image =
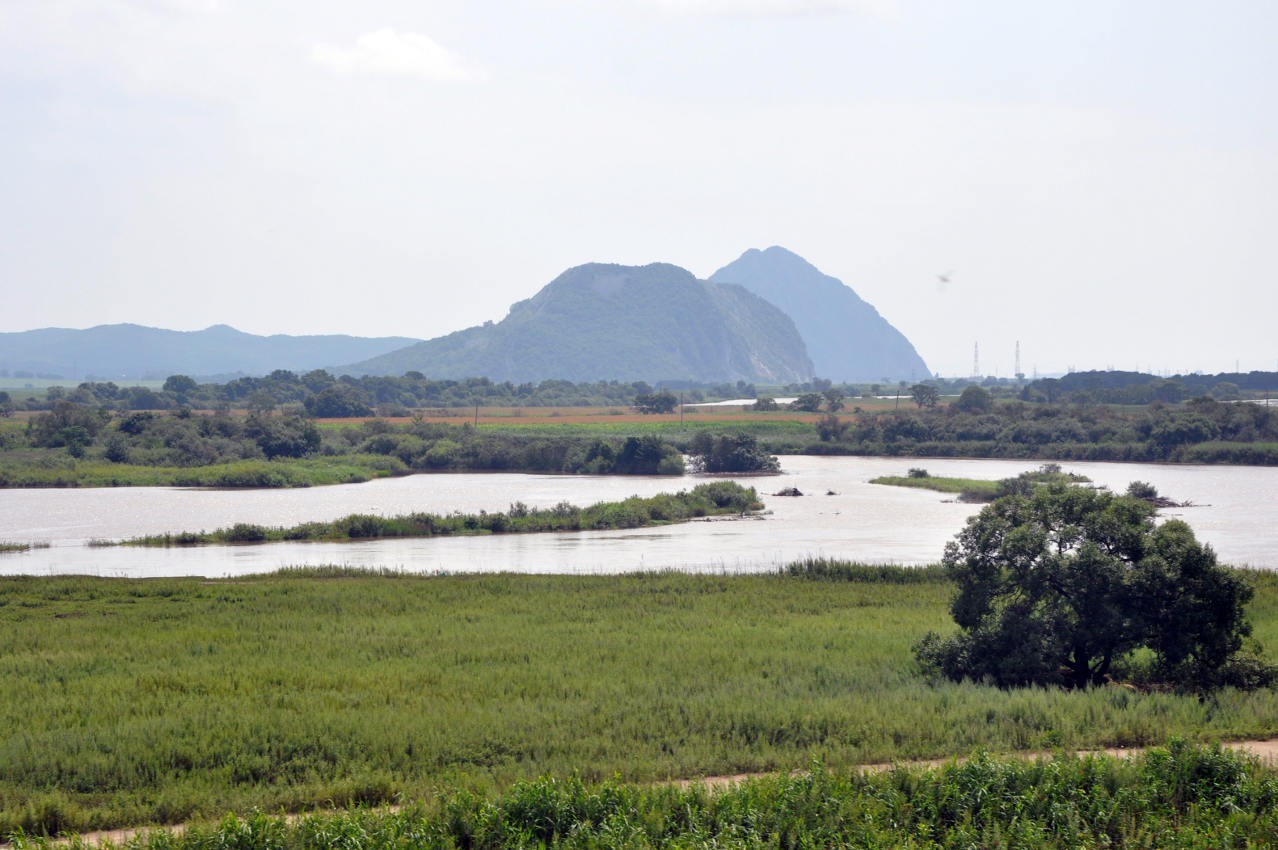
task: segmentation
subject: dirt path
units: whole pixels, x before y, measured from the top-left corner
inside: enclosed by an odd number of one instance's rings
[[[1220,743],[1223,748],[1236,751],[1246,751],[1267,765],[1278,766],[1278,737],[1264,740],[1254,740]],[[745,781],[776,775],[772,773],[745,773],[733,775],[715,776],[676,780],[671,783],[683,789],[698,784],[714,789],[727,788]],[[881,762],[858,765],[856,769],[862,772],[885,772],[897,766],[934,768],[941,767],[953,761],[964,762],[964,757],[941,758],[895,762]],[[1100,750],[1080,750],[1075,753],[1081,756],[1102,753],[1119,759],[1145,751],[1144,747],[1128,748],[1107,748]],[[995,755],[1002,758],[1014,757],[1030,760],[1052,756],[1051,751],[1023,751],[1012,753]]]
[[[188,825],[184,823],[162,826],[147,826],[95,831],[57,839],[54,844],[71,843],[76,837],[86,845],[95,846],[109,842],[119,845],[140,834],[161,830],[177,835],[183,834]],[[1247,752],[1269,766],[1278,766],[1278,738],[1232,742],[1222,742],[1222,748]],[[776,775],[772,773],[744,773],[731,775],[711,776],[688,779],[674,780],[669,783],[681,788],[701,785],[713,789],[725,789],[752,779],[762,778]],[[898,766],[939,768],[955,760],[961,762],[966,759],[951,757],[900,762],[883,762],[862,764],[856,768],[863,772],[882,772]],[[1079,756],[1101,753],[1121,759],[1142,752],[1144,747],[1076,751]],[[1000,755],[1000,757],[1016,757],[1028,760],[1053,755],[1046,751],[1029,751]],[[289,823],[294,823],[303,818],[305,814],[287,814],[284,819]],[[384,806],[374,810],[389,812],[399,811],[401,806]],[[0,850],[10,850],[12,844],[0,842]]]

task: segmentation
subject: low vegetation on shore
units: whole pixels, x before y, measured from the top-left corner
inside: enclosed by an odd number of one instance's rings
[[[925,468],[911,468],[906,476],[882,476],[872,479],[869,483],[926,489],[958,496],[959,501],[979,503],[991,502],[1000,497],[1014,493],[1024,494],[1033,485],[1058,483],[1065,484],[1085,483],[1090,480],[1085,476],[1063,472],[1058,464],[1044,464],[1037,469],[1025,472],[1014,478],[1000,480],[974,479],[930,475]]]
[[[255,813],[190,827],[177,835],[156,831],[132,839],[131,847],[171,850],[235,847],[244,850],[288,850],[338,846],[352,850],[542,847],[601,850],[670,847],[756,848],[761,847],[1097,847],[1133,848],[1263,846],[1278,838],[1278,773],[1243,755],[1177,741],[1131,758],[1058,755],[1033,761],[978,757],[938,768],[900,767],[884,772],[828,771],[818,762],[799,774],[752,779],[729,788],[642,786],[611,780],[595,784],[578,778],[525,780],[492,797],[453,787],[399,809],[332,809],[297,819]],[[19,834],[13,850],[49,847],[50,841]]]
[[[9,553],[25,552],[33,549],[48,548],[50,544],[46,542],[38,542],[34,543],[28,542],[17,542],[0,540],[0,554]]]
[[[813,560],[767,575],[638,574],[617,576],[413,575],[315,567],[235,580],[0,577],[0,723],[0,835],[20,828],[30,834],[217,817],[225,812],[274,811],[428,798],[441,787],[479,796],[535,793],[507,788],[543,776],[646,783],[673,778],[801,769],[815,758],[838,772],[856,764],[972,753],[1160,744],[1179,736],[1198,742],[1278,735],[1278,692],[1221,690],[1205,698],[1172,690],[1009,688],[923,676],[910,648],[922,634],[954,630],[947,607],[954,588],[941,572]],[[1278,646],[1278,577],[1254,572],[1253,633],[1265,646]],[[1027,801],[1055,792],[1019,767],[1008,769]],[[778,811],[774,797],[762,796],[756,818]]]
[[[335,541],[361,539],[616,529],[628,529],[686,521],[693,518],[739,514],[761,509],[755,490],[727,480],[701,484],[691,490],[643,498],[635,496],[618,502],[603,502],[583,508],[563,502],[550,509],[535,509],[518,502],[505,512],[470,514],[442,514],[419,513],[388,517],[367,514],[351,515],[329,522],[309,522],[290,527],[272,527],[243,523],[210,532],[178,532],[129,539],[114,545],[152,546],[174,546],[291,541]],[[94,545],[112,545],[103,541]]]

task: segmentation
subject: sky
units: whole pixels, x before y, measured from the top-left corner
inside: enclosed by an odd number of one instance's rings
[[[931,369],[945,377],[971,374],[976,346],[981,374],[1012,375],[1018,341],[1024,373],[1111,368],[1172,373],[1278,369],[1278,260],[1278,2],[1158,0],[543,0],[0,0],[0,332],[125,322],[191,331],[222,322],[253,333],[437,336],[502,316],[569,267],[588,262],[676,263],[704,279],[748,249],[782,245],[850,286],[914,343]]]

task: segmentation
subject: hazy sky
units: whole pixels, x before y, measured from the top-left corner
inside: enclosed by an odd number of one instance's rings
[[[1278,3],[1094,0],[518,0],[0,0],[0,331],[127,321],[186,330],[223,322],[249,332],[433,336],[505,315],[507,308],[577,263],[672,261],[704,278],[748,248],[782,244],[851,286],[910,338],[933,370],[968,375],[978,341],[982,372],[1010,375],[1018,339],[1025,372],[1091,368],[1199,371],[1278,369],[1278,258]]]

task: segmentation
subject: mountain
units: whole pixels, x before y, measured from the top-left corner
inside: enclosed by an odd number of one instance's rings
[[[661,263],[637,267],[593,263],[569,269],[529,299],[515,303],[501,322],[476,326],[343,368],[353,374],[398,375],[414,369],[437,379],[485,376],[497,381],[527,382],[554,378],[574,381],[617,380],[663,380],[796,382],[810,379],[814,373],[802,339],[789,317],[763,299],[738,286],[701,281],[681,267]]]
[[[838,381],[878,381],[884,378],[921,380],[931,376],[931,372],[908,339],[840,280],[824,274],[801,257],[783,248],[775,246],[762,251],[753,248],[709,277],[712,282],[738,284],[777,306],[792,318],[804,340],[818,376]]]
[[[403,337],[365,338],[341,335],[261,336],[241,332],[226,325],[215,325],[200,331],[174,331],[129,324],[111,324],[81,330],[54,328],[0,334],[0,368],[16,376],[20,372],[47,376],[56,374],[71,379],[86,379],[89,375],[106,380],[161,378],[174,374],[186,374],[194,377],[238,373],[262,375],[279,368],[302,372],[375,356],[418,341]]]

